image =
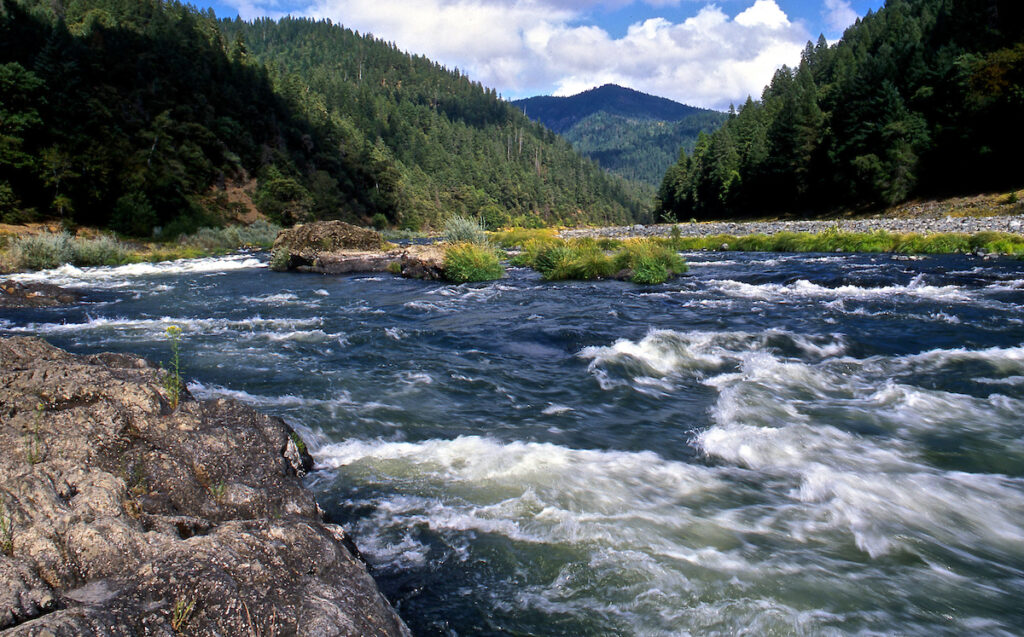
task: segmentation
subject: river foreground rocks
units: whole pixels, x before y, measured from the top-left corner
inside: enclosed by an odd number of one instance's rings
[[[195,401],[183,389],[177,404],[161,370],[139,357],[123,354],[73,355],[32,337],[0,338],[0,635],[9,636],[118,635],[409,635],[409,631],[379,591],[342,528],[325,522],[312,495],[299,480],[313,465],[304,445],[286,423],[231,400]]]
[[[77,302],[82,297],[77,293],[48,283],[22,283],[12,280],[0,281],[0,308],[7,309],[33,307],[52,307],[71,304]]]
[[[384,242],[379,233],[339,221],[325,221],[305,224],[282,230],[273,244],[270,266],[273,270],[336,274],[389,272],[411,278],[443,280],[444,252],[441,247],[433,245],[419,245],[396,247]]]

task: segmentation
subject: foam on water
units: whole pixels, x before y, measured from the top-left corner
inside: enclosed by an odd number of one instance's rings
[[[55,269],[15,274],[10,277],[20,282],[43,282],[67,287],[78,288],[86,287],[101,289],[110,289],[128,287],[138,284],[136,279],[149,277],[197,274],[213,274],[247,269],[266,268],[267,264],[259,259],[245,254],[237,254],[227,256],[196,259],[185,259],[155,263],[139,263],[120,266],[109,266],[81,268],[68,264]]]
[[[479,436],[465,436],[450,440],[428,440],[420,443],[354,440],[322,447],[315,455],[319,469],[340,471],[350,480],[399,478],[415,487],[415,493],[398,495],[377,504],[378,528],[373,533],[388,533],[409,524],[409,516],[435,530],[491,532],[531,544],[594,542],[610,546],[632,532],[621,523],[627,518],[641,524],[676,528],[693,520],[686,512],[687,503],[699,503],[724,485],[713,471],[686,463],[665,461],[649,451],[637,453],[572,449],[547,443],[502,442]]]
[[[795,334],[781,330],[767,330],[761,333],[653,330],[638,342],[622,338],[610,346],[585,348],[577,354],[582,358],[591,360],[588,368],[605,390],[625,384],[637,386],[650,385],[653,378],[675,375],[690,375],[700,378],[736,365],[750,352],[784,350],[812,358],[821,359],[837,356],[844,352],[846,346],[842,336],[813,337]]]
[[[188,385],[189,392],[201,399],[211,399],[226,398],[238,401],[255,407],[274,407],[297,408],[322,407],[335,408],[356,405],[348,391],[339,391],[331,399],[311,398],[292,394],[276,395],[264,395],[254,394],[241,390],[236,390],[213,384],[208,385],[197,381],[191,381]]]
[[[767,283],[763,284],[753,284],[727,279],[720,280],[716,279],[708,282],[711,287],[729,296],[765,301],[792,298],[813,299],[885,299],[896,295],[911,296],[949,302],[963,302],[971,300],[971,296],[963,289],[955,285],[935,286],[923,284],[916,280],[907,285],[899,286],[862,287],[853,285],[827,287],[805,280],[799,280],[790,284]]]
[[[983,361],[1002,374],[1021,371],[1023,351],[1018,348],[991,348],[987,350],[936,350],[904,357],[876,357],[860,360],[844,356],[842,340],[821,344],[790,334],[774,334],[789,339],[787,357],[764,335],[658,331],[637,342],[622,339],[609,347],[583,349],[579,356],[593,360],[588,368],[605,388],[626,384],[645,394],[653,376],[695,374],[719,393],[711,414],[715,425],[696,436],[695,445],[711,458],[770,476],[801,505],[788,511],[785,526],[795,537],[810,538],[829,531],[849,532],[858,548],[875,558],[899,549],[910,550],[919,541],[966,548],[981,544],[1008,551],[1024,541],[1024,481],[1003,476],[947,471],[924,462],[914,435],[948,431],[973,432],[1017,454],[1024,452],[1024,400],[998,395],[981,398],[945,391],[931,390],[892,380],[898,376],[912,378],[926,368],[941,368],[966,361]],[[866,427],[879,433],[868,437],[858,433]],[[1003,503],[993,510],[992,501]]]
[[[150,335],[163,335],[169,326],[177,326],[186,333],[208,335],[234,334],[240,337],[259,336],[277,340],[286,340],[308,338],[336,338],[342,335],[334,334],[328,335],[318,328],[324,323],[320,317],[304,318],[264,318],[258,314],[244,319],[211,318],[165,317],[146,319],[132,319],[121,317],[101,317],[89,318],[85,323],[34,323],[8,328],[12,332],[34,334],[61,334],[88,331],[101,331],[125,333],[142,333]]]
[[[298,296],[292,293],[279,293],[260,296],[246,296],[241,299],[248,303],[282,305],[290,305],[302,303]]]

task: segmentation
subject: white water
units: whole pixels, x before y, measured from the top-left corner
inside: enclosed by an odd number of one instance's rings
[[[310,444],[321,470],[310,478],[324,508],[345,523],[409,622],[424,634],[696,634],[1020,635],[1024,617],[1016,593],[1024,586],[1024,325],[1017,269],[956,257],[950,265],[871,258],[732,255],[704,263],[675,284],[648,288],[618,283],[546,284],[522,269],[498,283],[450,286],[380,277],[304,277],[272,274],[248,256],[164,265],[133,273],[116,267],[48,273],[97,296],[82,307],[0,316],[3,333],[38,334],[82,352],[113,348],[166,358],[166,327],[183,327],[183,359],[195,397],[236,399],[288,419]]]
[[[9,277],[23,283],[34,282],[43,282],[71,288],[112,289],[135,286],[139,284],[139,280],[154,277],[209,274],[216,274],[248,269],[266,268],[268,264],[257,258],[242,254],[198,259],[184,259],[154,263],[141,263],[110,267],[109,266],[80,268],[72,265],[65,265],[55,269],[15,274]]]

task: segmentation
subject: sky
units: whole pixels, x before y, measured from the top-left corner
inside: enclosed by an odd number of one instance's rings
[[[219,17],[251,19],[263,16],[277,18],[287,15],[323,18],[396,44],[402,50],[423,55],[466,74],[509,99],[548,94],[567,96],[611,82],[695,106],[724,110],[751,95],[757,99],[779,66],[796,64],[806,43],[822,34],[831,42],[840,38],[844,29],[869,10],[879,10],[885,0],[522,0],[220,0],[216,2],[192,0],[199,6],[211,6]]]

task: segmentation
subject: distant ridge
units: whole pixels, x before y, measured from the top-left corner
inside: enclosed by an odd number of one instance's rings
[[[665,172],[678,159],[681,148],[692,154],[700,132],[710,133],[718,129],[729,117],[726,113],[694,107],[613,84],[608,84],[570,97],[541,96],[519,100],[511,103],[524,111],[529,119],[539,122],[568,140],[578,152],[594,160],[607,170],[623,177],[653,186],[660,184]]]
[[[676,122],[698,113],[715,113],[716,111],[685,105],[666,98],[654,96],[613,84],[608,84],[568,97],[540,96],[516,100],[511,103],[524,111],[530,119],[542,123],[554,132],[561,134],[568,131],[579,122],[591,115],[601,112],[633,119]]]

